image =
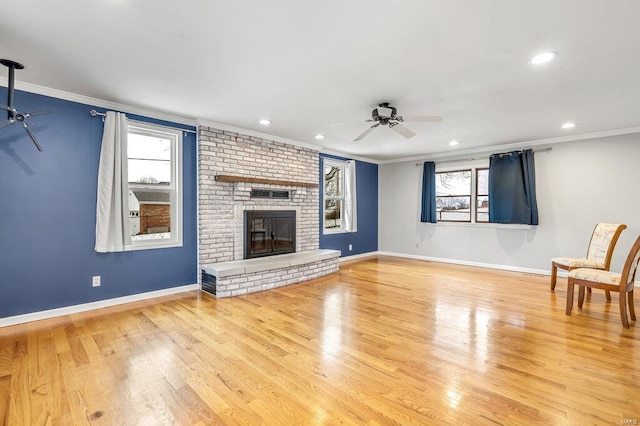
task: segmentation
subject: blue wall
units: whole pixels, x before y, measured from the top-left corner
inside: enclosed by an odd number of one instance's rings
[[[322,161],[321,161],[319,181],[320,185],[320,248],[341,250],[341,257],[351,256],[378,250],[378,165],[371,163],[356,160],[357,210],[357,227],[358,231],[353,233],[323,234],[322,223],[323,205],[324,201],[322,189],[323,173]],[[340,157],[321,153],[320,158],[332,158],[342,160],[349,160],[348,158]],[[349,244],[352,244],[352,250],[349,252]]]
[[[94,249],[97,175],[103,124],[101,119],[90,115],[91,106],[44,96],[17,91],[14,104],[22,112],[54,107],[55,113],[30,118],[30,123],[44,149],[38,152],[22,128],[14,124],[0,130],[0,318],[197,283],[196,172],[196,136],[190,132],[183,140],[184,217],[183,247],[108,254],[96,253]],[[132,119],[185,128],[189,127],[130,115]],[[94,274],[102,277],[102,287],[92,288],[91,278]],[[5,104],[6,89],[0,87],[0,103]],[[2,111],[0,123],[5,120]]]

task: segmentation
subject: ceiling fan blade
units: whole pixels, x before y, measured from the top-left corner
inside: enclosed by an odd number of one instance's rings
[[[443,117],[438,115],[424,115],[422,116],[403,116],[403,121],[408,121],[427,122],[439,122],[443,121]]]
[[[397,124],[392,127],[390,126],[392,130],[393,130],[400,134],[401,135],[406,138],[410,138],[416,135],[416,133],[415,133],[406,127],[401,124]]]
[[[381,124],[380,123],[376,123],[376,124],[370,127],[357,137],[353,140],[355,141],[359,141],[363,139],[368,135],[377,127]]]
[[[31,130],[26,123],[22,122],[23,126],[26,131],[38,150],[38,151],[42,151],[43,149],[41,145],[39,143],[37,139]]]
[[[350,122],[346,122],[330,124],[330,127],[337,127],[347,125],[361,124],[361,121],[352,121]],[[366,122],[373,122],[376,120],[370,119],[366,120],[364,121]]]
[[[2,128],[14,123],[16,121],[11,120],[7,120],[1,123],[0,124],[0,128]]]
[[[358,122],[354,122],[352,121],[350,122],[346,122],[330,124],[330,127],[337,127],[347,125],[354,124]]]
[[[25,118],[41,115],[42,115],[54,112],[55,110],[51,108],[49,108],[47,109],[40,110],[33,112],[29,112],[24,114]]]

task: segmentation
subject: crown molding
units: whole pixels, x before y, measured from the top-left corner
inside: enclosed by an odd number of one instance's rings
[[[241,128],[205,119],[197,119],[197,126],[202,126],[221,130],[245,135],[268,140],[310,149],[314,151],[319,151],[322,147],[318,145],[303,142],[291,139],[256,131]]]
[[[450,152],[437,153],[389,160],[380,161],[380,164],[401,163],[399,162],[430,160],[443,160],[441,159],[454,160],[460,157],[460,160],[468,160],[470,155],[481,156],[498,152],[505,152],[511,150],[536,147],[537,146],[550,146],[559,143],[601,138],[636,133],[640,133],[640,127],[627,128],[612,130],[583,134],[566,136],[513,143],[496,145],[458,151],[454,153]]]
[[[156,119],[192,126],[196,127],[196,119],[163,112],[143,107],[136,106],[114,102],[86,96],[33,84],[16,81],[15,88],[22,91],[56,98],[88,105],[89,106],[133,114]],[[0,86],[8,87],[8,79],[0,76]]]
[[[266,133],[245,129],[209,120],[182,116],[142,107],[104,100],[29,83],[16,81],[15,88],[22,91],[56,98],[88,105],[92,107],[108,109],[191,126],[204,126],[260,138],[309,149],[322,153],[339,156],[380,165],[412,161],[452,159],[458,158],[463,159],[471,155],[484,155],[516,149],[528,148],[543,145],[547,146],[559,143],[592,139],[622,135],[640,133],[640,127],[635,127],[589,133],[495,145],[452,152],[451,151],[385,160],[378,160],[353,155],[314,144],[303,142]],[[8,87],[8,79],[0,76],[0,86]]]
[[[374,164],[381,164],[380,160],[377,160],[365,157],[357,156],[339,151],[328,149],[322,148],[320,151],[321,154],[325,154],[332,155],[359,161],[366,162]]]

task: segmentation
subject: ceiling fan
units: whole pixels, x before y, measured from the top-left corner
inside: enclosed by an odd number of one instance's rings
[[[400,123],[408,121],[423,122],[440,122],[443,120],[441,116],[437,115],[408,116],[404,117],[397,114],[397,109],[386,102],[379,104],[377,108],[373,109],[371,119],[365,120],[365,122],[373,122],[375,123],[354,139],[354,141],[360,141],[370,134],[374,129],[382,125],[387,125],[402,136],[406,138],[411,138],[417,134]],[[341,125],[347,123],[341,123],[333,126]]]
[[[34,134],[27,124],[26,120],[31,117],[48,113],[53,112],[53,109],[47,109],[34,112],[21,113],[13,106],[15,78],[15,70],[25,69],[23,65],[14,61],[6,59],[0,59],[0,64],[1,64],[9,68],[8,79],[7,105],[0,105],[0,109],[7,110],[7,120],[0,123],[0,128],[17,123],[23,127],[39,151],[42,151],[42,147]]]

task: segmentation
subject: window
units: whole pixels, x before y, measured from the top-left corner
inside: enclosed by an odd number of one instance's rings
[[[489,169],[485,167],[473,167],[469,169],[436,172],[436,206],[438,222],[489,223],[488,215],[489,209],[488,181]]]
[[[128,198],[131,236],[134,248],[150,248],[182,245],[182,174],[181,167],[182,131],[151,124],[129,121],[127,154],[128,164]]]
[[[452,171],[436,173],[436,200],[437,220],[444,222],[471,222],[471,170],[460,170],[456,171]]]
[[[343,216],[345,199],[345,162],[336,160],[324,159],[323,164],[323,173],[324,177],[323,182],[324,206],[324,233],[339,232],[344,230]]]
[[[357,206],[356,183],[356,161],[352,160],[340,160],[328,158],[323,158],[321,162],[321,167],[323,172],[322,185],[323,204],[322,208],[323,212],[323,233],[326,234],[330,233],[357,232]]]
[[[489,223],[489,205],[488,184],[489,168],[476,168],[476,223]]]

